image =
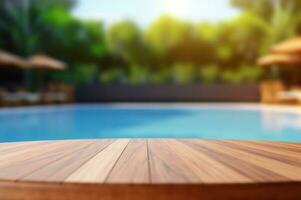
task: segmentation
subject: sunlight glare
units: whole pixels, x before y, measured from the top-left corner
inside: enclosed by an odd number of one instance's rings
[[[163,7],[166,14],[172,14],[170,15],[180,16],[184,14],[188,9],[188,7],[189,1],[185,0],[162,0],[163,2]]]

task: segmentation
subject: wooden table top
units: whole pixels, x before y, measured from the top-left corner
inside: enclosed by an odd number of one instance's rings
[[[12,181],[41,181],[83,183],[100,183],[155,184],[169,183],[174,184],[193,184],[197,183],[206,184],[251,183],[284,182],[301,181],[301,144],[293,143],[242,141],[186,139],[101,139],[99,140],[75,140],[34,142],[4,143],[0,144],[0,179]]]

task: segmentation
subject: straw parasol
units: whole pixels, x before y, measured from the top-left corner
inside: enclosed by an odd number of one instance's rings
[[[21,58],[12,54],[0,50],[0,66],[13,66],[19,68],[26,68],[27,66],[27,62]]]
[[[55,59],[48,56],[43,55],[39,54],[32,56],[28,61],[29,65],[31,69],[41,69],[56,70],[60,71],[61,70],[65,70],[67,67],[67,65],[63,62]]]
[[[266,66],[281,65],[281,66],[286,65],[290,65],[301,64],[301,56],[286,54],[269,54],[267,55],[262,57],[257,60],[257,63],[258,65],[266,67]]]
[[[288,40],[283,42],[276,45],[271,49],[273,53],[279,53],[292,54],[301,53],[301,36],[296,36],[298,37],[294,37]]]
[[[272,66],[276,73],[278,74],[278,69],[274,67],[283,67],[290,68],[291,72],[291,74],[290,83],[292,79],[293,80],[295,85],[295,83],[300,83],[300,69],[299,67],[301,63],[301,38],[299,35],[298,37],[294,37],[276,45],[271,48],[270,54],[267,55],[262,57],[257,60],[257,64],[264,67],[268,66]]]

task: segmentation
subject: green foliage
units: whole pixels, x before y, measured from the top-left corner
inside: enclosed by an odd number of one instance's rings
[[[123,84],[128,82],[123,69],[121,68],[115,67],[107,70],[103,70],[100,72],[99,79],[100,83],[105,84]]]
[[[85,83],[94,82],[98,80],[98,76],[97,78],[98,72],[98,66],[92,65],[78,65],[76,66],[75,66],[73,79],[74,79],[76,83]]]
[[[162,68],[158,71],[151,73],[150,80],[148,81],[152,84],[159,84],[172,82],[172,76],[170,72],[170,71],[171,70],[166,67],[160,67]]]
[[[223,81],[227,83],[230,83],[237,84],[241,83],[243,79],[242,78],[238,72],[233,70],[228,70],[224,71],[221,75],[222,82]]]
[[[129,72],[129,83],[133,85],[135,85],[144,84],[148,82],[149,76],[149,72],[147,67],[139,66],[131,66]]]
[[[154,22],[146,32],[145,35],[146,40],[151,47],[159,54],[162,55],[166,55],[167,51],[171,49],[177,45],[177,44],[186,39],[187,34],[189,34],[189,24],[186,23],[172,17],[168,16],[162,16]]]
[[[146,56],[147,52],[147,50],[142,39],[142,36],[140,31],[137,26],[133,23],[129,21],[122,21],[115,24],[110,27],[107,33],[107,39],[108,45],[112,53],[126,60],[129,65],[129,66],[136,65],[143,65],[147,64],[146,60],[147,60]]]
[[[216,40],[218,36],[218,30],[217,26],[212,24],[206,23],[199,23],[201,24],[197,24],[195,28],[196,36],[197,37],[201,40],[203,40],[209,42],[216,42]]]
[[[129,21],[122,21],[112,25],[107,33],[107,38],[108,44],[112,52],[123,55],[125,53],[124,50],[129,48],[132,47],[138,43],[141,38],[140,37],[140,33],[138,28],[137,28],[135,24]]]
[[[257,66],[242,66],[239,73],[242,74],[243,78],[243,81],[247,83],[255,83],[259,81],[263,74],[263,72],[262,68],[261,68]]]
[[[230,59],[233,54],[233,52],[230,46],[223,44],[225,45],[221,45],[217,47],[216,52],[218,59],[223,62],[224,61],[226,61]]]
[[[249,66],[241,66],[239,69],[235,70],[227,70],[222,73],[221,76],[222,81],[231,83],[235,84],[246,83],[255,83],[260,79],[262,75],[262,71],[259,67]]]
[[[209,66],[202,67],[200,70],[200,78],[202,82],[207,83],[213,83],[217,81],[219,77],[219,70],[218,66],[214,65],[207,65]]]
[[[73,84],[77,84],[94,82],[99,78],[97,77],[98,71],[98,67],[94,65],[87,65],[77,64],[70,70],[65,71],[53,72],[49,74],[49,79],[54,82],[68,82]]]
[[[301,0],[263,0],[257,1],[235,0],[231,0],[232,4],[238,7],[247,12],[253,13],[259,19],[263,20],[266,24],[266,25],[269,30],[264,42],[264,51],[267,51],[270,46],[295,34],[300,30],[301,22],[301,12],[300,14]]]
[[[234,83],[252,83],[258,81],[262,75],[262,70],[254,66],[257,58],[268,51],[272,45],[294,35],[301,31],[301,14],[299,10],[301,6],[301,1],[297,0],[231,0],[231,3],[242,11],[236,18],[217,23],[200,22],[195,24],[170,16],[162,16],[155,20],[146,30],[142,30],[133,22],[127,20],[114,23],[105,31],[102,21],[84,21],[74,18],[71,11],[77,0],[0,0],[0,48],[24,57],[37,53],[43,53],[68,63],[70,69],[66,71],[51,73],[50,78],[54,81],[66,81],[78,84],[99,80],[102,84],[131,84],[135,85],[151,83],[155,84],[171,82],[182,84],[186,84],[198,81],[209,83],[220,81]]]
[[[55,58],[63,60],[68,63],[71,69],[65,72],[53,73],[53,80],[58,81],[66,81],[79,83],[91,80],[86,73],[93,78],[92,73],[87,72],[92,69],[89,66],[98,64],[107,52],[106,45],[104,39],[104,31],[101,22],[86,22],[80,21],[74,18],[70,11],[76,1],[72,0],[26,0],[15,1],[9,0],[0,0],[0,38],[6,38],[0,42],[0,48],[24,57],[28,57],[37,53],[43,53]]]
[[[234,66],[239,66],[242,62],[250,64],[253,64],[262,50],[263,48],[263,43],[266,38],[268,34],[268,27],[266,23],[255,15],[251,13],[246,12],[231,20],[223,23],[219,27],[218,36],[219,44],[217,48],[217,53],[218,57],[221,61],[221,64],[226,68],[230,68]]]
[[[43,13],[41,17],[42,17],[43,21],[44,19],[46,23],[47,22],[52,23],[50,24],[54,26],[58,26],[62,27],[67,25],[71,23],[72,23],[73,19],[71,15],[69,14],[68,9],[67,11],[64,7],[58,6],[52,6],[46,11],[48,12]]]
[[[268,21],[269,21],[276,15],[279,10],[279,9],[283,9],[288,10],[290,11],[292,15],[298,14],[300,12],[301,2],[300,0],[260,0],[256,1],[246,0],[231,0],[232,4],[235,6],[244,10],[252,12],[264,19]]]
[[[172,69],[172,77],[174,82],[176,83],[183,84],[187,84],[192,82],[195,81],[196,77],[195,68],[192,64],[186,63],[177,63],[179,64],[175,64]]]

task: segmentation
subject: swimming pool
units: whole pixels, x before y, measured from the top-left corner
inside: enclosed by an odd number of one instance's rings
[[[156,105],[125,105],[83,105],[27,108],[9,108],[0,110],[0,142],[28,141],[47,140],[78,139],[103,138],[194,138],[217,139],[258,140],[288,141],[297,142],[301,142],[301,113],[292,109],[288,110],[284,109],[272,109],[258,106],[230,105],[166,105],[162,104]]]

